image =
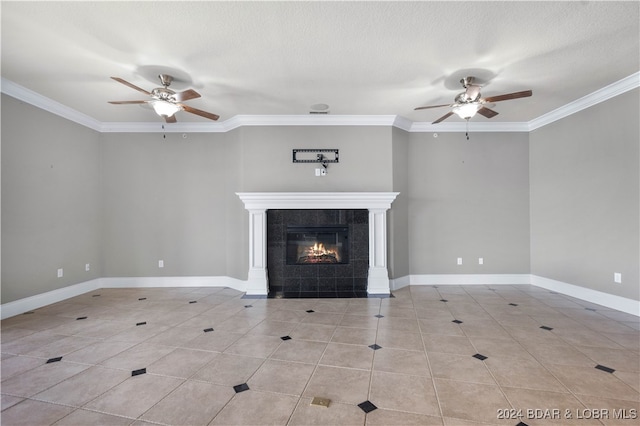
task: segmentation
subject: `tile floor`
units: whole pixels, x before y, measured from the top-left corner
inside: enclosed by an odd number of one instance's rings
[[[327,299],[250,299],[231,289],[201,288],[102,289],[2,321],[1,350],[2,425],[231,425],[235,424],[344,425],[443,425],[638,424],[640,397],[640,323],[637,317],[530,286],[412,286],[394,292],[395,298]],[[328,408],[310,405],[314,396],[332,400]]]

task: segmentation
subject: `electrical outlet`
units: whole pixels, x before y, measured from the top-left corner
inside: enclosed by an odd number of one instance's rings
[[[484,261],[482,257],[478,258],[478,263],[479,265],[483,265],[484,263]]]
[[[461,265],[463,264],[463,260],[460,256],[458,259],[457,257],[457,265]]]
[[[159,260],[158,262],[158,266],[159,268],[163,268],[164,266],[164,262],[163,260]]]
[[[315,176],[321,176],[321,169],[317,168],[315,170]]]
[[[59,278],[63,277],[63,268],[59,268],[57,271],[57,277]]]
[[[85,265],[85,271],[88,271],[86,272],[90,271],[90,264],[88,263],[86,264]]]
[[[617,283],[622,283],[622,274],[620,273],[614,273],[614,282]]]

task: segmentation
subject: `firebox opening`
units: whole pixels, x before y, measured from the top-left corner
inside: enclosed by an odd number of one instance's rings
[[[349,245],[348,236],[349,230],[348,226],[287,226],[287,238],[286,263],[290,265],[349,264]]]

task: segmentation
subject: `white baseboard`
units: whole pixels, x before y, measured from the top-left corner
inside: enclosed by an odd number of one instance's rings
[[[92,280],[69,286],[59,289],[39,294],[3,304],[0,307],[0,319],[4,319],[48,305],[55,303],[101,288],[101,278]]]
[[[530,274],[424,274],[420,275],[409,275],[409,285],[502,285],[525,284],[530,284]]]
[[[188,277],[112,277],[100,278],[69,286],[0,305],[0,319],[4,319],[71,298],[101,288],[183,287],[228,287],[242,292],[246,291],[246,282],[241,280],[226,276],[196,277],[186,276]]]
[[[580,299],[586,301],[637,316],[640,316],[640,301],[638,301],[610,294],[587,288],[574,285],[535,275],[531,275],[531,284],[535,286],[543,288]]]
[[[422,274],[405,276],[389,280],[390,290],[397,290],[406,286],[437,285],[507,285],[529,284],[640,317],[640,302],[638,301],[530,274]],[[114,277],[100,278],[62,288],[0,305],[0,320],[20,314],[101,288],[186,287],[228,287],[243,292],[247,291],[247,282],[235,278],[223,276],[202,277]]]

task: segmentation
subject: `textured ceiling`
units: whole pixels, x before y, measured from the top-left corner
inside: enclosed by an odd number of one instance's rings
[[[414,112],[416,106],[450,103],[461,89],[459,79],[470,74],[485,82],[484,97],[530,89],[534,97],[496,103],[494,109],[499,113],[491,122],[527,122],[639,71],[640,12],[638,2],[516,2],[182,2],[1,2],[2,77],[102,122],[161,122],[148,106],[107,104],[107,100],[144,100],[144,95],[108,78],[115,75],[147,90],[160,86],[155,75],[164,71],[178,78],[172,89],[195,88],[203,97],[186,102],[190,106],[221,115],[220,122],[238,115],[308,114],[312,104],[328,103],[331,115],[398,115],[415,122],[431,122],[447,112],[446,108]],[[203,118],[180,111],[176,116],[179,122],[207,122]],[[479,115],[475,121],[489,121]],[[463,121],[454,116],[447,121]]]

